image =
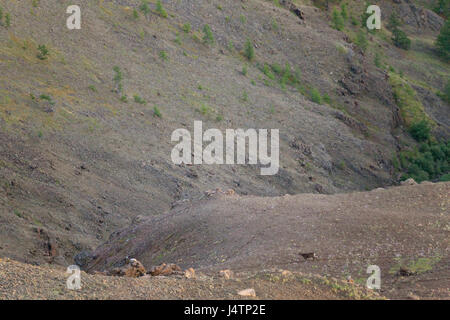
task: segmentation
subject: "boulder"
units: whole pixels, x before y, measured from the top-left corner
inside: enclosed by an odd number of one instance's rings
[[[227,280],[232,279],[234,275],[232,270],[227,269],[225,270],[221,270],[219,273],[219,275]]]
[[[123,276],[132,278],[136,278],[144,276],[146,274],[146,270],[142,263],[135,259],[130,259],[128,264],[124,266],[119,268],[115,268],[111,271],[110,275],[117,276]]]
[[[178,274],[182,271],[180,267],[175,264],[166,264],[164,263],[159,266],[153,267],[149,272],[150,275],[155,276],[168,276],[174,274]]]
[[[256,297],[256,293],[254,289],[253,288],[249,288],[249,289],[242,290],[238,292],[238,295],[245,297]]]
[[[90,263],[94,258],[93,254],[92,252],[88,250],[83,250],[85,251],[82,251],[76,255],[75,254],[74,261],[76,265],[77,265],[82,269]]]
[[[194,279],[196,277],[195,272],[196,271],[192,268],[190,268],[184,271],[184,273],[185,277],[189,279]]]
[[[400,184],[403,186],[408,186],[417,185],[417,184],[414,179],[410,178],[406,180],[401,182]]]

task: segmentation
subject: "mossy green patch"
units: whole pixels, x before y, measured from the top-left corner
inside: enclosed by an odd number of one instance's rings
[[[397,273],[402,266],[406,266],[408,270],[414,273],[418,274],[427,272],[432,270],[435,265],[441,260],[441,256],[437,256],[429,258],[423,257],[416,260],[410,260],[409,262],[405,262],[403,259],[399,258],[396,259],[396,263],[390,268],[389,273],[393,274]]]
[[[394,72],[390,72],[390,77],[389,81],[392,88],[395,100],[400,109],[402,117],[405,123],[408,128],[414,124],[419,122],[425,119],[431,126],[435,125],[434,121],[429,118],[424,109],[424,107],[417,96],[417,94],[413,88],[409,85],[407,81]]]

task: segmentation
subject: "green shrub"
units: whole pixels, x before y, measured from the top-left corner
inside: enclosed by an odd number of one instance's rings
[[[206,115],[212,111],[212,110],[209,106],[204,103],[202,103],[202,105],[200,107],[199,111],[202,115]]]
[[[47,59],[49,55],[49,51],[45,45],[39,45],[38,48],[39,53],[38,51],[37,58],[39,58],[41,60],[45,60]]]
[[[295,73],[292,72],[290,64],[287,62],[286,62],[283,72],[281,80],[282,85],[288,84],[293,85],[297,84],[299,81],[299,79],[297,79],[297,72]]]
[[[321,104],[322,102],[322,98],[320,93],[316,88],[312,88],[310,93],[312,101],[318,104]]]
[[[411,40],[407,37],[406,33],[401,30],[397,28],[393,30],[393,36],[392,40],[393,40],[395,46],[397,46],[397,47],[405,50],[409,50],[411,46]]]
[[[235,51],[234,50],[234,45],[232,41],[233,40],[229,40],[227,47],[227,49],[231,52]]]
[[[140,19],[139,18],[139,14],[138,10],[134,9],[133,10],[133,18],[136,20]]]
[[[51,97],[51,96],[44,94],[42,94],[38,97],[42,100],[45,100],[49,102],[52,105],[56,104],[55,103]]]
[[[443,27],[441,28],[440,33],[437,38],[435,45],[436,45],[438,54],[447,62],[450,62],[450,19],[447,19]]]
[[[401,22],[398,16],[394,11],[390,16],[389,19],[387,26],[388,29],[390,30],[394,30],[398,28],[401,24]]]
[[[450,1],[448,0],[438,0],[434,8],[433,7],[433,11],[447,19],[450,17]]]
[[[272,30],[277,31],[279,29],[278,24],[275,18],[273,20],[272,18],[271,24]]]
[[[166,51],[162,50],[161,52],[160,50],[159,56],[163,61],[167,61],[169,59],[168,55]]]
[[[344,24],[342,17],[341,13],[340,15],[336,8],[334,8],[332,14],[332,27],[335,29],[340,31],[343,30]]]
[[[182,43],[182,41],[179,33],[177,31],[174,41],[176,44],[181,45]]]
[[[250,39],[247,39],[246,43],[245,44],[244,51],[244,55],[249,61],[253,60],[255,55],[254,48],[254,47]]]
[[[282,74],[283,70],[283,69],[279,64],[275,63],[271,65],[272,70],[278,75]]]
[[[341,5],[341,15],[344,21],[347,21],[348,17],[348,12],[347,5],[348,4],[344,3],[342,4]]]
[[[248,95],[247,91],[244,90],[242,96],[242,101],[247,102],[248,100]]]
[[[137,103],[142,104],[146,104],[146,102],[143,98],[138,95],[134,95],[134,101]]]
[[[156,11],[161,17],[166,18],[168,17],[168,15],[164,8],[163,7],[161,0],[158,0],[156,4]]]
[[[361,16],[361,27],[364,29],[368,30],[367,25],[367,20],[368,20],[370,16],[371,15],[367,13],[367,9],[368,5],[367,4],[364,8],[364,10]]]
[[[400,161],[397,162],[395,166],[403,173],[401,178],[404,180],[412,177],[416,182],[421,182],[425,180],[433,180],[448,181],[450,166],[450,142],[440,142],[440,143],[428,141],[415,148],[412,150],[407,150],[399,152],[399,157]]]
[[[11,17],[9,13],[6,13],[5,16],[5,24],[6,28],[9,28],[11,25]]]
[[[409,130],[410,134],[414,137],[413,138],[420,142],[428,140],[430,137],[430,133],[431,129],[427,121],[426,120],[422,120],[420,121],[415,123],[410,126]]]
[[[153,110],[154,112],[154,116],[159,117],[157,118],[162,118],[162,115],[158,107],[156,106],[155,105]]]
[[[272,73],[270,68],[268,64],[266,63],[265,63],[262,70],[265,75],[271,80],[274,80],[275,79],[275,75]]]
[[[331,99],[330,97],[326,92],[323,96],[323,101],[328,104],[331,104]]]
[[[122,72],[119,66],[115,66],[114,65],[113,70],[115,73],[113,80],[115,82],[116,86],[116,90],[118,93],[122,92],[123,88],[122,82],[123,76]]]
[[[114,66],[113,69],[114,73],[115,71],[114,81],[119,82],[123,79],[123,75],[119,66]]]
[[[185,33],[189,33],[191,30],[191,25],[189,23],[185,23],[182,28],[182,29]]]
[[[246,64],[245,64],[242,69],[242,73],[245,77],[248,73],[248,68]]]
[[[214,44],[215,40],[214,41],[214,36],[211,29],[209,25],[205,24],[207,25],[204,25],[203,30],[204,35],[203,38],[204,43],[209,44]]]
[[[366,37],[365,33],[363,30],[359,30],[357,34],[357,37],[355,41],[356,45],[364,52],[365,52],[368,46],[368,41]]]
[[[128,102],[128,98],[127,95],[122,95],[120,99],[122,102],[127,103]]]
[[[375,66],[379,68],[383,67],[382,66],[380,53],[379,55],[378,51],[375,55],[374,62]]]
[[[446,85],[444,89],[444,92],[438,92],[438,95],[441,99],[450,104],[450,80],[448,80]]]
[[[139,8],[143,13],[146,17],[151,11],[150,7],[148,1],[149,0],[141,0],[141,6],[140,4]]]

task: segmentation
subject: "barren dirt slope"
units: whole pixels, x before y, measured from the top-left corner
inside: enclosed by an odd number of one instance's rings
[[[257,270],[273,268],[285,268],[297,271],[329,275],[345,279],[349,276],[365,283],[367,266],[374,264],[382,269],[383,294],[394,297],[404,294],[403,290],[411,290],[421,296],[449,297],[450,282],[449,227],[450,183],[424,184],[419,185],[396,187],[365,192],[331,195],[320,195],[306,194],[271,198],[247,197],[218,193],[207,199],[181,204],[166,214],[137,221],[129,227],[115,233],[86,260],[85,269],[103,271],[122,265],[126,256],[138,258],[147,268],[165,262],[172,262],[184,267],[193,267],[208,271],[229,268],[236,270]],[[414,274],[403,279],[397,273],[401,267],[406,267]],[[318,259],[305,261],[298,253],[316,253]]]

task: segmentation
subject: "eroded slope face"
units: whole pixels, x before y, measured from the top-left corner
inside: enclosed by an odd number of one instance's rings
[[[372,64],[372,51],[363,55],[348,39],[347,35],[331,28],[325,13],[306,2],[297,4],[305,14],[303,20],[286,9],[267,1],[162,1],[168,17],[163,19],[150,2],[151,11],[146,17],[139,9],[140,1],[81,1],[83,29],[71,31],[65,27],[66,5],[59,2],[41,0],[37,2],[15,1],[2,4],[4,11],[10,13],[12,20],[10,28],[0,28],[0,141],[0,254],[30,262],[70,263],[75,252],[92,248],[104,241],[111,232],[129,223],[134,216],[162,214],[176,200],[199,197],[205,190],[234,188],[238,194],[271,196],[308,192],[333,193],[339,191],[368,189],[393,182],[391,158],[402,132],[390,133],[399,123],[397,108],[385,72]],[[261,177],[256,166],[174,166],[171,160],[171,133],[178,128],[192,129],[194,120],[202,120],[205,128],[271,128],[280,129],[280,172],[273,177]],[[264,69],[264,64],[285,67],[287,62],[299,83],[282,85],[279,76]],[[397,68],[397,61],[410,59],[378,37],[374,37],[372,46],[385,45],[386,57]],[[331,97],[332,104],[311,102],[310,92],[315,88]],[[440,89],[447,70],[436,63],[431,70],[440,69],[432,84]],[[255,59],[250,63],[242,54],[248,38],[255,48]],[[207,24],[212,28],[214,44],[204,44],[202,28]],[[38,59],[39,45],[45,45],[50,53],[45,60]],[[123,92],[117,94],[118,83],[114,66],[120,67]],[[417,60],[418,69],[427,61]],[[159,110],[161,117],[155,116],[155,110]]]
[[[238,270],[261,270],[277,268],[328,275],[343,279],[350,277],[365,284],[367,266],[376,265],[381,268],[383,292],[392,298],[406,292],[415,292],[422,296],[448,297],[449,283],[449,220],[448,212],[450,189],[450,183],[425,184],[397,187],[366,192],[332,195],[319,195],[307,194],[270,198],[244,197],[219,193],[209,199],[180,205],[166,215],[137,221],[126,228],[113,234],[109,240],[90,255],[83,267],[91,271],[110,270],[123,264],[126,256],[135,257],[148,267],[158,265],[163,262],[174,262],[185,268],[192,267],[206,271],[227,269]],[[410,278],[401,278],[399,274],[401,266],[411,272]],[[317,259],[303,259],[302,254],[313,253]]]

